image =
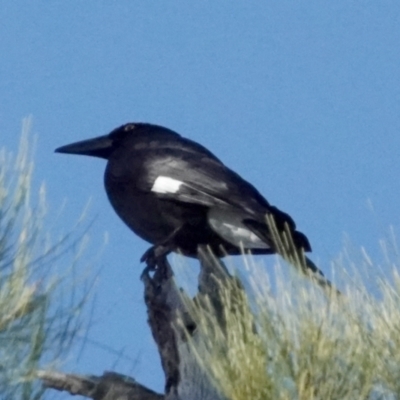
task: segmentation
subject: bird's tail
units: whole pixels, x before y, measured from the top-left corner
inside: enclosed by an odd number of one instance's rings
[[[272,214],[266,214],[266,225],[255,221],[246,220],[244,224],[263,240],[288,262],[300,270],[309,278],[321,286],[329,295],[336,294],[341,294],[339,290],[335,288],[333,284],[327,279],[319,268],[303,252],[311,250],[307,239],[305,235],[286,224],[278,227]]]

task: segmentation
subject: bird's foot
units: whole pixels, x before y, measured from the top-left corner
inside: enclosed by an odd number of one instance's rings
[[[156,268],[156,258],[154,253],[154,247],[151,247],[144,253],[140,259],[140,262],[145,262],[146,264],[146,266],[145,270],[149,271],[147,272],[154,271]]]
[[[141,279],[144,280],[150,277],[152,273],[157,272],[156,273],[162,273],[162,271],[167,269],[169,265],[166,257],[171,250],[165,246],[157,245],[159,246],[154,246],[148,249],[143,255],[140,260],[141,262],[145,262],[146,266],[142,272]]]
[[[167,254],[171,252],[171,250],[170,246],[162,245],[156,245],[151,247],[142,255],[142,256],[140,260],[141,262],[145,262],[146,264],[146,268],[150,271],[154,271],[157,267],[159,260],[165,257],[166,257]]]

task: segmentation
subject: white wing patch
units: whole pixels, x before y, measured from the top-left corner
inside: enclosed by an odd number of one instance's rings
[[[242,246],[249,249],[254,248],[265,249],[270,247],[242,223],[242,217],[238,214],[234,212],[215,208],[211,208],[208,214],[208,221],[212,229],[220,236],[228,242],[238,247]]]
[[[166,176],[159,176],[155,181],[151,189],[152,192],[160,193],[161,194],[174,193],[178,192],[179,188],[184,183],[180,181]]]

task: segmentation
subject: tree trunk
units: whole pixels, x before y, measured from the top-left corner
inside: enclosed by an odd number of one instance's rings
[[[240,285],[235,278],[231,277],[224,265],[204,248],[199,248],[199,258],[201,266],[198,285],[199,291],[195,298],[191,299],[180,289],[176,285],[171,267],[166,258],[161,259],[153,276],[146,269],[142,276],[144,285],[144,298],[148,313],[148,321],[161,358],[161,362],[165,375],[165,394],[158,394],[138,383],[132,378],[111,372],[106,372],[101,376],[88,376],[48,371],[39,371],[38,376],[46,387],[97,400],[227,400],[220,392],[211,378],[202,361],[193,351],[193,344],[201,340],[201,330],[197,328],[195,308],[206,307],[208,312],[212,309],[223,330],[223,316],[224,312],[219,289],[229,282],[233,282],[238,289],[242,290]]]

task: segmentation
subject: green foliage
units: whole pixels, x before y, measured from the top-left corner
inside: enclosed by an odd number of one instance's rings
[[[68,252],[71,258],[67,265],[73,265],[78,258],[83,240],[71,247],[71,239],[67,234],[52,245],[44,227],[46,210],[44,185],[40,187],[37,200],[32,199],[32,179],[33,165],[31,153],[32,143],[28,142],[29,120],[25,120],[19,151],[15,160],[4,148],[0,152],[0,399],[38,399],[42,397],[43,390],[35,378],[35,372],[38,368],[53,365],[70,346],[81,324],[79,313],[84,301],[83,296],[76,297],[76,289],[72,280],[56,276],[56,266],[61,254],[65,257]]]
[[[374,295],[369,294],[359,279],[351,280],[347,275],[347,280],[351,282],[342,295],[330,292],[299,277],[283,276],[278,262],[276,283],[271,284],[264,266],[258,264],[250,257],[246,257],[246,291],[233,279],[220,285],[223,319],[211,307],[198,307],[196,317],[200,334],[191,344],[200,362],[224,395],[231,400],[281,400],[316,400],[393,399],[400,395],[400,277],[397,272],[397,262],[389,261],[393,271],[391,279],[381,279]],[[364,261],[371,264],[369,257],[364,253]]]

